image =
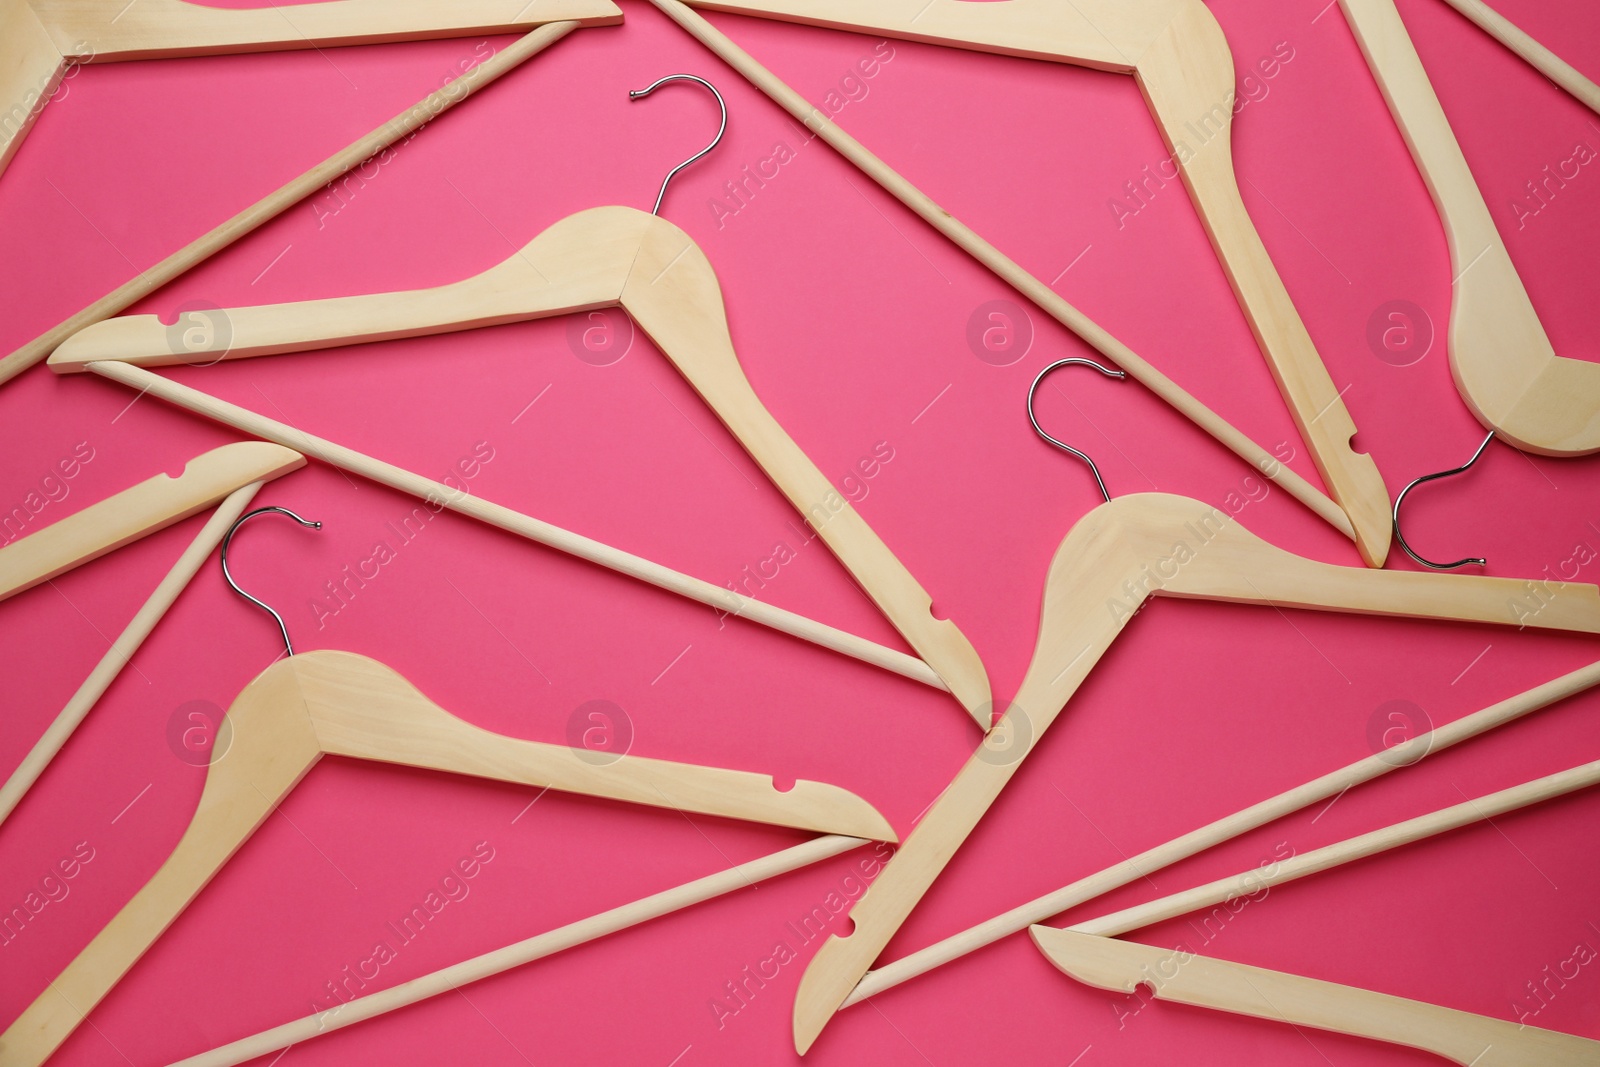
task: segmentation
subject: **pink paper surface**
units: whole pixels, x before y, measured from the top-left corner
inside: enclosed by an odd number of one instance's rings
[[[715,103],[686,86],[631,104],[625,91],[682,70],[713,79],[732,111],[726,141],[673,185],[663,213],[699,241],[720,277],[741,362],[770,409],[977,646],[1000,701],[1014,694],[1033,651],[1045,566],[1064,533],[1098,501],[1087,471],[1035,439],[1021,408],[1029,380],[1050,360],[1093,353],[873,185],[645,3],[626,3],[626,26],[579,32],[427,129],[347,189],[298,207],[133,309],[154,314],[439,285],[490,267],[565,215],[604,203],[648,207],[662,175],[715,129]],[[940,693],[445,513],[404,543],[393,532],[414,501],[314,462],[259,495],[325,523],[320,535],[261,519],[237,542],[239,580],[284,612],[297,644],[376,656],[462,718],[503,733],[563,744],[590,700],[620,707],[639,754],[840,784],[878,806],[903,837],[978,742],[959,706]],[[569,797],[331,758],[315,769],[59,1051],[56,1064],[167,1063],[317,1010],[464,857],[493,857],[360,991],[369,992],[801,841],[798,833]],[[1396,709],[1441,725],[1594,660],[1594,638],[1166,600],[1133,622],[889,948],[890,959],[1369,753]],[[575,341],[583,321],[561,319],[173,372],[180,381],[435,478],[469,467],[471,492],[720,584],[761,581],[760,598],[898,648],[906,646],[692,391],[641,335],[610,364]],[[717,14],[715,22],[812,101],[848,100],[837,120],[946,207],[1309,479],[1317,478],[1184,190],[1174,181],[1135,206],[1123,188],[1167,156],[1130,77]],[[69,80],[0,180],[0,351],[20,345],[400,110],[506,41],[459,41],[92,66]],[[1451,274],[1439,219],[1338,8],[1321,0],[1215,0],[1243,81],[1234,142],[1244,199],[1390,488],[1466,460],[1483,433],[1453,390],[1444,349]],[[1600,967],[1572,962],[1600,949],[1599,795],[1577,795],[1277,890],[1222,923],[1192,915],[1136,937],[1600,1039]],[[291,1049],[279,1063],[789,1063],[794,989],[815,947],[795,927],[833,894],[857,894],[870,847]],[[14,1020],[158,867],[188,823],[205,777],[176,740],[196,704],[223,708],[278,652],[269,619],[231,595],[213,562],[198,577],[0,833],[0,913],[54,895],[0,944],[0,1022]],[[807,1058],[817,1063],[1423,1065],[1425,1054],[1085,989],[1016,937],[842,1014]],[[1594,249],[1600,238],[1600,171],[1587,166],[1534,215],[1512,207],[1545,168],[1600,145],[1600,120],[1437,0],[1403,0],[1403,14],[1558,351],[1594,360]],[[35,369],[0,391],[0,509],[49,496],[26,533],[239,435],[110,382]],[[1600,697],[1580,697],[1162,872],[1068,915],[1082,920],[1600,757]],[[1220,504],[1240,493],[1244,526],[1294,553],[1358,567],[1352,545],[1138,387],[1067,373],[1040,398],[1051,431],[1093,452],[1114,494],[1161,489]],[[196,531],[198,517],[0,605],[0,769],[14,768]],[[1495,576],[1600,578],[1600,463],[1528,457],[1494,445],[1471,476],[1418,492],[1407,529],[1434,555],[1485,554]],[[1497,7],[1591,76],[1600,78],[1600,16],[1578,0],[1500,0]],[[1368,341],[1370,322],[1396,300],[1414,306],[1425,353],[1412,362]],[[1009,354],[972,348],[968,323],[996,300],[1020,333]],[[341,603],[326,592],[382,542],[394,556]],[[777,173],[736,204],[725,188],[778,156]],[[93,452],[68,482],[47,478],[76,449]],[[76,852],[75,878],[41,882]]]

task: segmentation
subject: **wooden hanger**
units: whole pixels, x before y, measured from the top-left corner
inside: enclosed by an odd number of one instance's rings
[[[228,10],[171,0],[0,0],[0,100],[11,109],[0,123],[0,173],[5,168],[45,104],[53,97],[69,67],[84,63],[289,50],[456,37],[527,30],[550,22],[571,21],[586,25],[619,24],[622,12],[609,0],[458,0],[444,6],[424,0],[348,0],[287,6]]]
[[[1557,356],[1534,308],[1393,0],[1341,0],[1341,5],[1437,207],[1446,231],[1454,281],[1449,340],[1450,364],[1461,397],[1483,425],[1522,450],[1552,456],[1582,455],[1600,451],[1600,364]]]
[[[1414,766],[1429,756],[1600,685],[1600,663],[1595,663],[1387,749],[1157,846],[868,972],[842,1006],[851,1006],[984,947],[1278,819],[1339,796],[1351,788],[1404,767]]]
[[[627,755],[608,765],[584,761],[569,748],[506,737],[471,725],[437,706],[392,669],[367,657],[337,651],[313,651],[281,659],[253,680],[227,711],[234,738],[223,759],[213,758],[196,813],[166,863],[0,1038],[0,1061],[11,1067],[36,1067],[47,1059],[323,755],[336,755],[517,783],[614,800],[869,839],[895,840],[892,828],[870,804],[840,787],[803,780],[779,793],[770,776]]]
[[[118,313],[167,284],[397,143],[510,71],[584,24],[578,21],[549,22],[503,48],[383,124],[149,268],[31,342],[0,359],[0,385],[44,360],[56,346],[77,330]]]
[[[944,0],[691,0],[689,6],[1133,74],[1176,162],[1220,260],[1325,484],[1353,527],[1350,531],[1369,566],[1382,566],[1390,543],[1389,495],[1373,460],[1350,447],[1356,428],[1276,270],[1243,203],[1232,161],[1230,135],[1235,88],[1233,60],[1220,27],[1201,0],[1002,0],[986,3]],[[1223,436],[1216,417],[1038,281],[954,219],[835,126],[830,120],[678,0],[651,1],[892,193],[1111,360],[1265,472],[1279,465],[1247,454]]]
[[[801,982],[795,1009],[796,1048],[804,1054],[839,1008],[1111,644],[1149,597],[1158,595],[1339,612],[1486,623],[1600,634],[1600,590],[1591,585],[1553,585],[1542,607],[1519,609],[1527,595],[1526,583],[1514,579],[1353,569],[1321,563],[1290,554],[1254,536],[1221,510],[1191,499],[1167,494],[1140,494],[1117,498],[1094,509],[1074,526],[1056,553],[1045,582],[1041,627],[1034,656],[1015,700],[982,747],[943,792],[851,912],[855,931],[847,940],[831,936],[811,960]],[[1016,746],[997,759],[995,745]]]
[[[1451,6],[1592,110],[1600,114],[1600,87],[1481,0],[1444,0]]]
[[[1133,993],[1143,984],[1160,999],[1376,1040],[1434,1053],[1465,1067],[1591,1067],[1600,1060],[1600,1042],[1579,1037],[1305,977],[1071,931],[1034,927],[1031,932],[1038,947],[1059,970],[1083,983],[1111,991]]]
[[[269,1029],[176,1063],[171,1067],[235,1067],[324,1034],[373,1018],[558,953],[859,847],[864,840],[828,835],[560,927],[380,991],[352,999],[333,1008]]]
[[[287,447],[260,441],[230,443],[191,459],[177,478],[160,474],[85,508],[64,519],[0,548],[0,601],[212,507],[243,486],[276,478],[305,466],[305,458]]]
[[[985,670],[972,646],[953,622],[932,617],[930,596],[768,412],[745,377],[730,337],[720,287],[706,255],[683,231],[663,219],[629,207],[611,206],[585,210],[556,223],[499,265],[464,281],[426,290],[232,309],[218,313],[231,325],[226,343],[200,342],[195,350],[174,355],[165,328],[155,316],[131,316],[102,321],[69,338],[49,359],[53,371],[70,374],[107,359],[142,367],[237,359],[476,328],[621,305],[707,403],[862,586],[865,591],[985,731],[991,724],[992,698]]]
[[[1446,808],[1280,861],[1075,925],[1065,931],[1037,924],[1029,928],[1035,944],[1063,973],[1100,988],[1132,993],[1138,985],[1148,986],[1158,998],[1331,1030],[1434,1052],[1467,1067],[1560,1067],[1600,1063],[1600,1042],[1307,979],[1119,941],[1119,937],[1178,917],[1263,893],[1277,886],[1600,784],[1600,760]]]

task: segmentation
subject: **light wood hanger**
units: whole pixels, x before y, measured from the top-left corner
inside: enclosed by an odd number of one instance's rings
[[[1341,5],[1437,207],[1447,238],[1454,280],[1449,342],[1450,365],[1461,397],[1483,425],[1522,450],[1552,456],[1582,455],[1600,451],[1600,364],[1557,356],[1534,308],[1393,0],[1341,0]]]
[[[1329,565],[1293,555],[1256,537],[1221,510],[1191,499],[1167,494],[1137,494],[1099,505],[1075,525],[1056,553],[1046,580],[1038,644],[1022,685],[1009,710],[853,908],[854,933],[846,940],[831,936],[811,960],[801,982],[795,1009],[796,1048],[804,1054],[851,992],[1099,660],[1144,602],[1155,595],[1361,614],[1462,621],[1600,634],[1600,590],[1591,585],[1553,585],[1542,608],[1518,612],[1527,591],[1525,582],[1490,577],[1365,570]],[[993,742],[1014,747],[997,755]]]
[[[426,290],[233,309],[217,313],[229,323],[228,340],[200,341],[194,350],[175,355],[164,327],[154,315],[103,320],[68,339],[49,359],[52,370],[68,374],[110,359],[136,366],[160,366],[268,355],[476,328],[621,305],[708,404],[983,730],[991,725],[992,697],[984,668],[972,646],[953,622],[932,617],[930,596],[770,414],[747,380],[731,342],[720,287],[706,255],[681,229],[662,219],[627,206],[591,208],[556,223],[499,265],[464,281]]]
[[[1448,4],[1592,110],[1600,114],[1600,87],[1481,0],[1444,0]]]
[[[177,478],[162,473],[81,510],[68,517],[0,548],[0,601],[212,507],[241,487],[278,478],[305,465],[305,457],[288,448],[258,440],[224,445],[191,459]]]
[[[69,66],[86,63],[319,48],[334,46],[433,39],[522,31],[552,22],[573,21],[585,25],[619,24],[622,12],[608,0],[457,0],[442,6],[427,0],[337,0],[312,4],[230,10],[173,0],[20,0],[0,0],[0,105],[10,109],[0,124],[0,173],[9,162],[37,116],[56,91]]]
[[[1116,938],[1159,923],[1264,892],[1296,880],[1600,784],[1600,760],[1446,808],[1186,891],[1061,929],[1036,924],[1029,929],[1036,946],[1063,972],[1090,985],[1130,993],[1139,985],[1149,986],[1157,998],[1311,1026],[1434,1052],[1467,1067],[1586,1067],[1600,1061],[1600,1042],[1327,983],[1121,941]]]
[[[1404,767],[1413,766],[1425,758],[1599,685],[1600,663],[1595,663],[1426,733],[1209,824],[1030,901],[867,973],[842,1006],[851,1006],[984,947],[1278,819],[1339,796],[1351,788]]]
[[[842,854],[866,842],[855,838],[829,835],[650,896],[484,954],[381,991],[344,1002],[337,1007],[287,1023],[176,1063],[171,1067],[234,1067],[326,1033],[358,1023],[498,974],[807,865]]]
[[[154,265],[36,339],[0,359],[0,385],[44,360],[55,347],[76,331],[118,313],[167,284],[379,154],[488,85],[584,24],[577,21],[550,22],[498,51],[375,130],[357,140]]]
[[[1032,933],[1038,947],[1059,970],[1083,983],[1111,991],[1133,993],[1143,984],[1159,999],[1376,1040],[1434,1053],[1464,1067],[1590,1067],[1600,1060],[1600,1042],[1566,1034],[1300,976],[1076,932],[1034,926]]]
[[[690,8],[689,6],[1132,74],[1140,87],[1301,434],[1368,565],[1382,566],[1390,543],[1389,496],[1372,458],[1351,448],[1356,428],[1242,202],[1230,147],[1234,77],[1232,57],[1220,27],[1201,0],[1003,0],[987,3],[941,0],[693,0],[651,0],[668,15],[909,207],[1207,432],[1267,473],[1280,465],[1256,455],[1260,450],[1186,393],[905,181]],[[1190,145],[1199,123],[1207,139],[1198,149]]]
[[[195,815],[170,856],[149,881],[0,1038],[0,1061],[11,1067],[39,1067],[324,755],[335,755],[523,784],[624,802],[863,838],[895,840],[892,828],[869,803],[839,787],[802,780],[785,793],[777,790],[770,776],[626,755],[606,765],[582,759],[570,748],[507,737],[469,724],[436,705],[391,668],[362,655],[316,650],[280,659],[250,683],[227,711],[234,739],[220,760],[215,752]],[[273,609],[234,586],[237,590],[283,623]]]
[[[221,541],[228,529],[243,513],[265,482],[255,481],[236,490],[223,500],[176,562],[27,755],[0,788],[0,825],[5,821],[109,687]]]

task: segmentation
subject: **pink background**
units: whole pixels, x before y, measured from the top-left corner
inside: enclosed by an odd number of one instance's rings
[[[700,242],[720,275],[744,368],[775,415],[836,483],[881,440],[894,450],[858,507],[975,645],[1002,700],[1015,692],[1032,650],[1045,565],[1064,533],[1097,502],[1086,471],[1034,439],[1020,407],[1028,381],[1047,361],[1089,350],[1036,310],[1026,356],[996,368],[968,348],[967,319],[987,300],[1022,300],[871,184],[648,6],[629,0],[625,27],[579,32],[421,134],[336,213],[302,205],[136,308],[157,313],[444,284],[492,265],[566,214],[604,203],[648,206],[663,172],[710,133],[715,105],[688,87],[631,105],[624,92],[681,69],[714,79],[733,112],[727,141],[672,188],[664,213]],[[264,520],[240,541],[240,580],[285,612],[298,644],[377,656],[463,718],[509,734],[562,743],[575,708],[600,698],[626,709],[637,753],[833,782],[870,799],[904,835],[978,739],[956,705],[938,693],[461,519],[441,516],[320,630],[312,599],[414,506],[409,498],[314,463],[260,494],[327,524],[320,536]],[[385,986],[800,841],[800,834],[551,794],[526,813],[530,790],[329,759],[307,779],[62,1049],[59,1064],[165,1063],[298,1016],[480,841],[495,858],[377,980]],[[1368,753],[1368,724],[1387,701],[1409,700],[1442,724],[1593,660],[1593,638],[1163,600],[1135,622],[889,949],[891,958]],[[473,492],[721,584],[795,540],[786,503],[647,341],[604,368],[576,359],[563,319],[183,372],[179,380],[436,478],[488,441]],[[1316,478],[1184,192],[1174,183],[1120,230],[1107,201],[1165,153],[1131,78],[900,42],[839,122],[962,218],[1268,448],[1287,441],[1302,474]],[[89,67],[49,107],[0,183],[0,350],[16,347],[417,99],[484,50],[473,40]],[[1285,41],[1295,52],[1233,131],[1245,199],[1389,487],[1464,461],[1483,433],[1454,393],[1444,353],[1450,271],[1438,218],[1340,12],[1324,0],[1215,0],[1241,72]],[[861,851],[292,1049],[281,1063],[786,1063],[799,960],[731,1015],[711,1005],[869,854]],[[1579,795],[1272,892],[1207,946],[1216,955],[1502,1017],[1580,943],[1600,949],[1599,795]],[[0,955],[0,1020],[11,1021],[157,868],[187,824],[204,778],[169,747],[168,724],[187,701],[226,705],[275,655],[271,622],[229,593],[209,564],[0,834],[0,908],[11,909],[80,841],[95,857]],[[1077,986],[1014,938],[837,1018],[810,1059],[832,1063],[1423,1065],[1421,1053],[1161,1004],[1120,1020],[1138,1002]],[[1579,142],[1600,147],[1600,121],[1438,1],[1402,0],[1403,12],[1559,352],[1592,360],[1600,172],[1589,167],[1520,231],[1510,200]],[[1600,757],[1599,698],[1586,696],[1258,832],[1074,912],[1080,920]],[[40,526],[237,435],[111,383],[36,370],[0,391],[0,506],[17,504],[80,441],[95,452]],[[0,606],[0,768],[13,768],[198,528],[198,517]],[[1434,554],[1488,554],[1492,574],[1534,578],[1600,541],[1600,463],[1529,458],[1497,445],[1471,477],[1418,495],[1409,529]],[[1054,432],[1094,452],[1114,493],[1161,489],[1220,503],[1250,471],[1140,389],[1067,374],[1040,406]],[[715,22],[814,102],[875,47],[873,38],[713,15]],[[819,544],[809,545],[764,590],[770,601],[900,648],[899,638]],[[1499,8],[1592,76],[1600,78],[1600,15],[1578,0],[1499,0]],[[1354,547],[1277,490],[1240,516],[1255,533],[1312,558],[1358,566]],[[1438,334],[1424,359],[1396,368],[1368,347],[1368,318],[1394,299],[1419,304]],[[1600,1039],[1600,970],[1589,966],[1529,1022]],[[707,201],[783,140],[796,156],[721,227]],[[1138,935],[1163,946],[1194,938],[1178,921]]]

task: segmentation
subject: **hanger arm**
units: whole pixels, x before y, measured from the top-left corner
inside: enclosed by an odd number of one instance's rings
[[[169,857],[145,885],[0,1037],[0,1062],[9,1067],[40,1067],[139,959],[322,755],[305,714],[283,714],[283,709],[298,704],[293,675],[285,670],[269,668],[229,709],[228,717],[240,742],[210,768],[194,818]]]
[[[297,49],[519,32],[550,22],[576,21],[584,25],[612,25],[622,22],[621,10],[608,0],[454,0],[446,6],[426,0],[327,0],[317,3],[245,9],[220,9],[178,0],[142,0],[129,6],[124,0],[31,0],[32,6],[63,56],[98,62]]]
[[[802,780],[786,793],[777,791],[770,776],[626,755],[606,764],[587,761],[568,747],[509,738],[469,724],[440,708],[395,671],[369,658],[345,652],[319,651],[298,654],[287,662],[292,667],[323,752],[516,783],[625,802],[863,838],[895,841],[894,831],[877,811],[856,795],[835,786]]]
[[[1600,364],[1558,356],[1535,310],[1393,0],[1341,0],[1342,8],[1435,203],[1445,230],[1452,264],[1453,294],[1449,340],[1451,367],[1460,395],[1482,424],[1524,451],[1556,456],[1589,454],[1600,450]]]
[[[1082,524],[1113,526],[1136,547],[1136,576],[1127,579],[1159,595],[1352,613],[1479,623],[1600,634],[1600,587],[1581,583],[1530,582],[1518,579],[1421,572],[1376,571],[1325,564],[1289,553],[1261,539],[1220,510],[1186,497],[1155,493],[1124,496],[1096,509]],[[1125,589],[1118,602],[1132,605]]]
[[[274,355],[474,329],[618,305],[650,216],[623,208],[585,211],[548,229],[509,259],[468,279],[433,288],[228,309],[206,313],[209,328],[177,337],[155,315],[127,316],[98,322],[66,339],[48,359],[55,373],[80,373],[91,361],[112,360],[137,366],[169,366]]]
[[[1343,508],[1355,528],[1357,544],[1368,566],[1383,567],[1393,535],[1390,496],[1372,456],[1354,451],[1351,443],[1358,430],[1246,207],[1234,164],[1231,137],[1236,90],[1233,57],[1219,22],[1201,0],[1192,0],[1177,11],[1154,44],[1142,55],[1135,74],[1146,101],[1298,431],[1333,499]]]
[[[1329,982],[1112,939],[1036,926],[1030,931],[1038,948],[1062,972],[1090,986],[1131,994],[1144,984],[1160,999],[1391,1043],[1434,1053],[1465,1067],[1588,1067],[1600,1059],[1600,1042]]]
[[[162,473],[0,548],[0,601],[213,506],[234,491],[253,482],[270,480],[304,466],[305,458],[287,447],[258,441],[230,443],[192,459],[176,479]]]

